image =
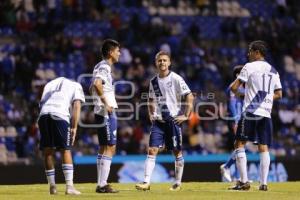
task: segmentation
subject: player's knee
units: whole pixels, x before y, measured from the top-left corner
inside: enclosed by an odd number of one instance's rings
[[[259,152],[268,152],[268,146],[266,145],[259,144],[258,147]]]
[[[148,155],[154,155],[154,156],[158,154],[158,148],[156,147],[149,147],[148,151]]]
[[[116,145],[109,145],[111,146],[107,146],[107,151],[112,155],[114,155],[116,152]]]
[[[243,148],[245,146],[246,142],[244,141],[242,141],[236,140],[234,144],[234,148],[236,149],[239,148]]]
[[[174,150],[173,153],[176,158],[183,156],[182,155],[182,151],[180,150]]]

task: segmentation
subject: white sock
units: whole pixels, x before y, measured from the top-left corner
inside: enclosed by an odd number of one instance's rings
[[[100,177],[100,187],[102,187],[106,185],[107,185],[107,180],[109,175],[110,169],[112,158],[105,155],[102,155],[102,157],[100,161],[100,172],[101,170]]]
[[[175,163],[175,181],[177,182],[174,182],[180,185],[181,183],[183,173],[184,165],[184,160],[182,156],[178,157],[177,156]]]
[[[102,154],[98,154],[97,159],[97,185],[101,186],[100,185],[101,180],[100,182],[101,173],[101,161],[100,163],[102,156]]]
[[[144,179],[144,182],[149,183],[150,183],[151,176],[154,168],[155,166],[156,156],[150,155],[148,155],[146,160],[145,163]]]
[[[261,152],[260,155],[260,184],[268,185],[267,184],[268,175],[269,171],[270,161],[270,157],[269,152]]]
[[[64,174],[66,185],[71,186],[73,185],[73,164],[62,164],[62,169]]]
[[[46,175],[48,183],[48,184],[53,185],[55,185],[55,169],[50,169],[52,170],[45,170]]]
[[[243,148],[238,148],[235,150],[236,154],[236,164],[240,174],[241,179],[241,183],[242,182],[244,183],[248,181],[247,170],[247,158],[245,153],[245,149]]]

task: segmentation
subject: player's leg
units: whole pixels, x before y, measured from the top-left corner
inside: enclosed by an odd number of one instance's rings
[[[222,176],[226,181],[231,182],[232,180],[230,172],[230,167],[236,162],[236,158],[235,151],[232,151],[231,155],[227,161],[223,164],[220,167],[220,171]],[[229,134],[235,135],[236,133],[237,125],[235,121],[229,121],[228,124],[229,130]]]
[[[147,157],[145,161],[144,176],[144,181],[141,183],[136,184],[135,186],[137,190],[150,190],[150,186],[151,176],[155,166],[156,159],[157,153],[158,155],[159,148],[157,147],[149,147],[148,149],[148,153]]]
[[[235,141],[235,145],[236,163],[237,167],[240,174],[241,179],[241,183],[246,183],[248,182],[247,169],[247,159],[244,146],[246,142],[244,141],[237,140]]]
[[[70,127],[69,123],[64,120],[59,119],[57,118],[53,118],[52,121],[52,129],[54,136],[55,147],[60,150],[60,151],[62,158],[62,170],[65,178],[66,186],[65,194],[68,195],[78,195],[82,193],[80,192],[74,188],[73,182],[73,178],[74,170],[72,157],[71,150],[71,145],[72,137],[71,139]]]
[[[150,135],[148,153],[147,158],[145,162],[144,176],[144,180],[143,183],[139,183],[135,186],[137,190],[149,190],[150,186],[151,176],[155,166],[156,158],[157,155],[160,147],[163,145],[164,141],[164,135],[163,128],[164,124],[159,122],[155,121],[152,125],[150,132]]]
[[[98,173],[96,192],[99,193],[115,193],[119,191],[112,189],[111,184],[110,186],[107,182],[109,176],[112,158],[115,154],[116,150],[117,128],[117,122],[116,115],[113,113],[105,116],[95,115],[96,121],[100,126],[98,134],[99,144],[101,148],[99,149],[97,163],[97,169]]]
[[[174,121],[168,121],[167,124],[165,131],[166,135],[166,148],[169,150],[173,150],[173,153],[175,157],[175,182],[170,189],[172,191],[177,191],[181,189],[181,182],[183,173],[184,165],[184,161],[182,153],[182,134],[181,127],[173,122]]]
[[[230,172],[230,168],[236,161],[236,155],[234,150],[231,154],[230,158],[223,164],[220,167],[221,174],[224,179],[229,182],[233,181],[232,180]]]
[[[250,117],[253,117],[251,113],[243,113],[241,118],[238,123],[238,125],[234,147],[235,147],[236,163],[238,170],[240,174],[241,180],[237,182],[236,186],[235,186],[229,189],[240,190],[248,190],[250,189],[250,185],[248,181],[247,170],[247,159],[244,146],[249,138],[250,136],[251,138],[254,133],[255,135],[255,121]]]
[[[177,191],[181,189],[182,178],[184,167],[184,162],[183,155],[181,150],[173,150],[173,153],[175,157],[175,182],[170,189],[172,191]]]
[[[258,148],[260,155],[260,185],[259,190],[263,191],[267,191],[268,190],[267,186],[267,182],[269,170],[270,162],[270,156],[268,148],[269,145],[271,145],[273,128],[272,122],[270,118],[265,117],[260,120],[259,121],[257,127],[257,136],[258,144],[259,142]]]
[[[102,156],[104,152],[104,146],[100,145],[99,148],[97,158],[96,165],[97,163],[97,186],[101,186],[100,185],[101,179],[100,181],[101,173],[101,162]]]
[[[266,191],[267,191],[267,182],[269,170],[270,162],[270,157],[267,145],[263,145],[259,144],[258,147],[260,154],[260,185],[259,190]]]
[[[47,179],[49,186],[50,195],[51,194],[57,194],[57,191],[55,181],[55,174],[54,155],[54,151],[53,149],[48,147],[49,148],[44,148],[44,150],[43,151],[45,160],[44,161],[45,167],[45,171]]]
[[[55,182],[54,152],[53,148],[55,144],[54,145],[53,141],[52,125],[52,121],[50,115],[44,115],[39,118],[38,123],[41,135],[40,140],[40,148],[43,152],[44,158],[45,172],[49,186],[50,194],[57,194],[57,192]]]
[[[62,168],[65,179],[66,185],[66,189],[65,194],[70,195],[77,195],[81,194],[81,192],[75,189],[74,185],[73,184],[73,178],[74,170],[72,157],[71,152],[71,150],[67,149],[63,149],[62,151],[61,149],[62,161]]]

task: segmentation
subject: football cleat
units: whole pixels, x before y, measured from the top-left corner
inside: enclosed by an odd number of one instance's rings
[[[262,185],[259,186],[259,190],[262,191],[268,191],[267,185],[262,184]]]
[[[176,183],[172,185],[173,186],[168,189],[171,191],[180,191],[181,189],[181,185],[177,183]]]
[[[232,190],[245,190],[246,191],[250,189],[250,183],[248,181],[244,183],[240,182],[242,181],[237,181],[236,185],[227,189]]]
[[[50,185],[49,191],[50,193],[50,195],[54,195],[58,194],[56,187],[56,185]]]
[[[141,183],[139,183],[135,185],[135,188],[138,190],[144,190],[142,191],[150,190],[150,184],[145,182]]]
[[[102,187],[99,186],[99,184],[96,188],[96,193],[118,193],[119,191],[112,188],[111,185],[108,184]]]
[[[231,182],[232,181],[230,173],[230,169],[226,168],[225,169],[225,164],[222,164],[220,167],[220,171],[222,176],[226,181]]]
[[[81,193],[81,192],[75,189],[74,186],[70,185],[67,185],[66,188],[65,194],[68,195],[80,195]]]

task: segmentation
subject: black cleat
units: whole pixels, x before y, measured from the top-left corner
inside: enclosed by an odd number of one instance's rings
[[[228,188],[230,190],[245,190],[246,191],[250,189],[250,183],[248,181],[245,183],[240,182],[242,181],[238,181],[235,186]]]
[[[261,191],[268,191],[267,185],[263,185],[265,184],[261,185],[260,184],[259,189]]]
[[[114,190],[111,186],[111,185],[108,184],[102,187],[98,186],[96,188],[96,193],[118,193],[119,191],[118,190]]]

